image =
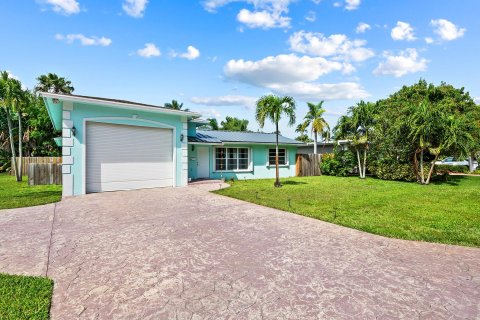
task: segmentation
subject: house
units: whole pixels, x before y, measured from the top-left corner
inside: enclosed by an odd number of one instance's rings
[[[275,177],[275,134],[246,132],[231,132],[198,130],[204,123],[199,119],[201,115],[195,112],[169,109],[164,107],[121,100],[87,96],[41,93],[55,129],[62,131],[62,136],[57,143],[62,146],[62,159],[63,196],[79,195],[88,193],[158,187],[174,187],[185,186],[190,179],[240,179],[271,178]],[[302,144],[297,141],[279,136],[280,177],[295,176],[295,159],[297,147]]]
[[[317,151],[319,154],[332,153],[333,153],[335,148],[341,148],[341,150],[347,150],[349,145],[351,141],[349,140],[339,140],[337,141],[317,142]],[[298,148],[297,153],[300,154],[313,154],[314,152],[314,143],[306,143],[308,144],[304,144]]]

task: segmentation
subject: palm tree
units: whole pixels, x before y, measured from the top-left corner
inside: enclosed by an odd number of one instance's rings
[[[46,75],[42,75],[37,78],[38,82],[35,88],[35,91],[48,92],[58,94],[72,94],[75,88],[72,86],[70,81],[53,73],[49,73]]]
[[[179,103],[177,100],[173,100],[170,102],[168,102],[164,104],[164,107],[167,108],[177,110],[182,110],[184,104],[183,103]],[[183,111],[189,111],[188,107],[187,109],[183,109]]]
[[[306,128],[310,126],[314,137],[314,154],[318,154],[317,146],[317,142],[318,134],[322,134],[326,129],[329,130],[329,126],[325,119],[321,116],[327,111],[322,106],[325,101],[321,101],[317,104],[309,102],[307,103],[308,111],[304,118],[304,122],[302,124],[303,128]]]
[[[18,96],[17,101],[14,107],[17,114],[18,124],[18,156],[19,160],[17,181],[22,181],[23,175],[22,169],[23,159],[23,137],[22,118],[22,114],[27,107],[35,103],[36,97],[28,90],[18,90]]]
[[[211,131],[212,130],[219,130],[219,126],[218,122],[216,118],[208,118],[207,121],[208,121],[208,125]]]
[[[21,181],[22,177],[18,166],[15,149],[13,134],[13,127],[12,123],[11,114],[15,108],[15,106],[20,98],[21,86],[19,81],[10,77],[7,71],[0,72],[0,105],[4,110],[6,115],[11,152],[13,161],[12,166],[14,170],[16,177],[17,181]]]
[[[279,153],[279,147],[278,143],[279,135],[279,122],[283,114],[288,117],[288,123],[291,127],[295,122],[295,110],[296,104],[294,99],[289,96],[280,97],[273,95],[267,95],[260,98],[256,103],[256,119],[262,129],[264,126],[265,120],[268,119],[275,124],[276,142],[276,155],[275,159],[276,165],[276,180],[274,184],[275,188],[281,186],[279,178],[279,165],[278,161]]]

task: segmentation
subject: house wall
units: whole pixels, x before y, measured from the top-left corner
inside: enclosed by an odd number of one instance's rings
[[[64,196],[75,195],[79,195],[85,193],[85,140],[85,125],[86,121],[91,121],[138,126],[173,128],[175,137],[174,151],[176,170],[175,178],[176,186],[183,186],[187,184],[188,174],[187,141],[187,118],[180,115],[174,115],[153,113],[146,111],[123,109],[92,104],[82,103],[63,102],[63,122],[62,139],[63,147],[62,149],[63,161]],[[76,127],[76,133],[74,137],[71,128]],[[184,142],[180,141],[182,133],[184,137]]]
[[[233,179],[239,180],[252,179],[275,178],[275,165],[271,166],[267,166],[268,158],[268,149],[275,148],[275,145],[256,145],[240,144],[230,145],[226,144],[222,147],[247,147],[251,149],[251,170],[247,172],[214,172],[214,146],[207,146],[209,151],[209,166],[210,178],[215,179],[219,179],[224,178],[228,180]],[[288,165],[280,166],[279,171],[280,177],[291,177],[296,175],[296,160],[297,146],[280,146],[280,148],[286,148],[288,156]],[[193,152],[190,144],[188,149],[189,165],[189,178],[196,179],[197,177],[197,148],[205,145],[195,145]]]

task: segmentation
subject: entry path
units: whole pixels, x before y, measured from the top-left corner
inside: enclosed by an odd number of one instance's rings
[[[480,319],[480,249],[390,239],[209,193],[209,189],[219,188],[219,183],[171,189],[155,189],[96,194],[65,199],[59,203],[40,207],[0,211],[0,272],[40,275],[47,273],[55,282],[51,319],[383,319]]]

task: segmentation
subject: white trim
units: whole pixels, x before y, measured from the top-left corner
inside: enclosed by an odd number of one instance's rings
[[[223,146],[223,143],[211,143],[195,142],[188,142],[188,145],[195,145],[212,146]]]
[[[153,112],[187,116],[195,117],[199,117],[202,115],[200,113],[187,111],[182,111],[171,109],[167,109],[163,107],[147,106],[138,105],[133,102],[131,103],[123,102],[109,101],[101,99],[81,97],[76,96],[72,95],[54,94],[53,93],[41,92],[40,97],[56,99],[63,101],[68,101],[88,103],[92,103],[101,105],[106,106],[124,108],[138,110],[155,111]]]
[[[275,142],[264,142],[266,143],[260,142],[252,142],[246,141],[242,142],[238,142],[222,141],[223,144],[228,145],[271,145],[275,146]],[[299,147],[303,145],[302,144],[288,143],[279,143],[279,148],[280,146],[284,147],[291,146],[295,146]]]
[[[83,131],[82,156],[82,194],[86,194],[86,134],[86,128],[87,122],[92,122],[109,123],[119,125],[123,125],[138,126],[138,125],[132,124],[112,123],[108,120],[123,120],[141,122],[150,123],[155,125],[160,128],[167,128],[172,130],[173,148],[173,187],[177,187],[177,161],[176,132],[176,127],[171,125],[160,122],[149,120],[137,118],[134,119],[129,117],[97,117],[93,118],[83,118]]]
[[[227,149],[230,147],[226,146],[221,146],[219,147],[212,147],[212,163],[213,169],[212,167],[214,173],[219,172],[217,173],[233,172],[238,173],[253,172],[253,165],[252,148],[250,147],[231,147],[237,149],[241,148],[245,148],[248,149],[248,167],[247,169],[227,170],[216,170],[216,149],[221,148]],[[228,160],[228,158],[225,159]],[[238,149],[237,152],[238,154]]]
[[[288,148],[279,146],[279,150],[281,149],[285,149],[285,157],[286,163],[284,164],[279,164],[279,167],[286,167],[290,166],[289,161],[289,155]],[[267,148],[266,151],[267,157],[266,166],[269,167],[276,167],[276,163],[270,164],[269,160],[270,156],[269,153],[270,149],[277,149],[274,147],[272,148]]]

